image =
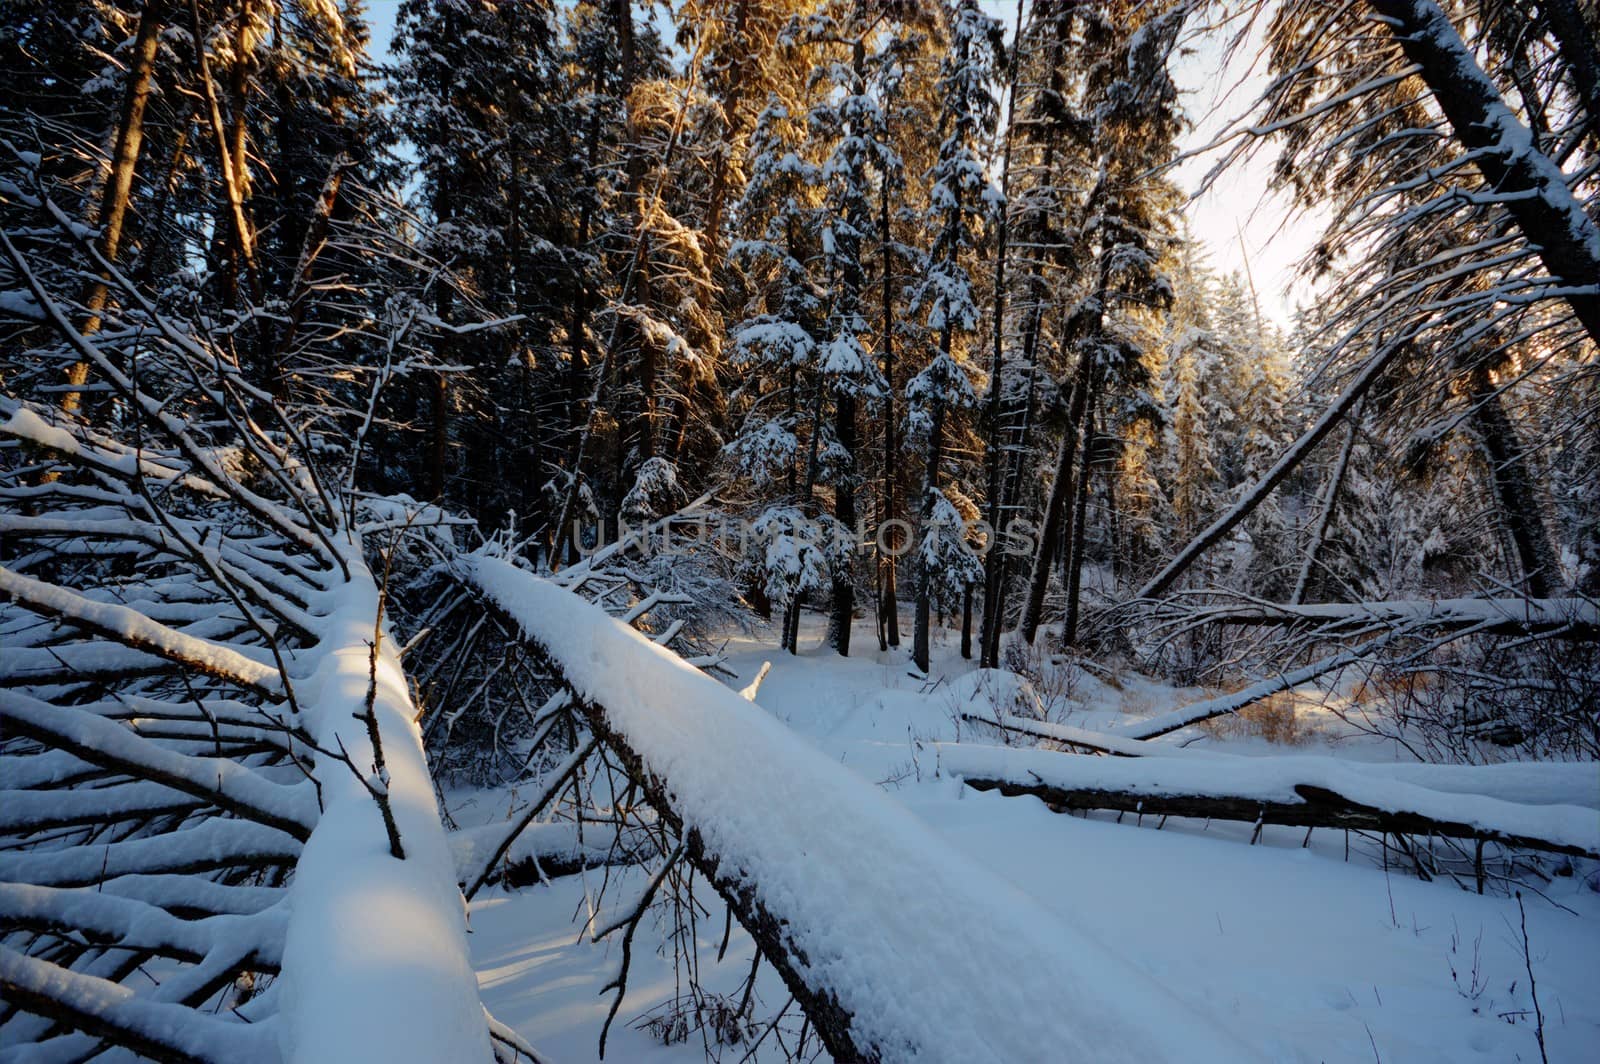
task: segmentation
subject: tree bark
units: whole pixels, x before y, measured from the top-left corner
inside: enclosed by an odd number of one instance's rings
[[[733,25],[734,54],[728,91],[723,107],[727,122],[715,160],[708,199],[705,228],[708,242],[708,266],[714,270],[721,266],[723,257],[722,220],[728,189],[729,154],[738,140],[740,130],[738,123],[744,88],[754,77],[745,64],[755,50],[744,40],[750,0],[737,0]]]
[[[883,517],[885,525],[897,519],[896,484],[899,474],[899,438],[896,418],[893,295],[893,248],[889,181],[880,182],[880,246],[882,257],[881,291],[883,370],[887,385],[884,402]],[[880,615],[884,620],[885,638],[889,647],[900,646],[896,552],[900,546],[898,534],[892,533],[884,563]]]
[[[1560,56],[1566,63],[1577,94],[1585,111],[1590,137],[1600,133],[1600,47],[1576,0],[1540,0],[1538,5],[1556,40]]]
[[[1545,525],[1526,456],[1514,426],[1501,401],[1501,397],[1485,366],[1474,368],[1470,381],[1473,409],[1470,420],[1481,447],[1503,525],[1512,542],[1526,593],[1533,598],[1547,598],[1560,578],[1560,569]]]
[[[966,785],[980,791],[993,790],[1007,796],[1032,795],[1058,810],[1103,809],[1154,817],[1176,816],[1300,827],[1325,827],[1338,830],[1359,830],[1472,839],[1486,839],[1514,847],[1581,856],[1595,856],[1584,848],[1555,840],[1485,829],[1474,824],[1442,820],[1402,810],[1387,810],[1355,802],[1331,790],[1308,783],[1293,787],[1301,801],[1266,801],[1250,796],[1153,794],[1140,790],[1119,791],[1096,787],[1066,788],[1040,782],[974,777],[963,779]]]
[[[1092,445],[1096,435],[1096,418],[1092,406],[1087,412],[1082,435],[1074,508],[1068,547],[1066,601],[1063,629],[1063,643],[1067,646],[1075,646],[1078,640],[1077,630],[1080,612],[1081,577],[1086,541],[1087,506],[1090,490],[1093,466],[1093,452]]]
[[[147,0],[140,16],[117,127],[110,168],[102,191],[97,220],[101,230],[96,245],[107,262],[116,262],[143,140],[145,114],[150,96],[161,33],[165,23],[166,0]],[[87,314],[80,329],[87,336],[99,331],[102,313],[108,297],[108,278],[102,276],[91,285],[85,299]],[[86,361],[76,361],[69,367],[66,379],[71,390],[64,392],[60,407],[67,415],[78,411],[83,394],[78,390],[87,382],[90,367]]]
[[[261,299],[261,285],[255,254],[254,231],[247,214],[245,204],[248,176],[236,167],[245,162],[243,147],[234,143],[224,122],[214,79],[203,43],[205,38],[197,0],[190,0],[190,12],[196,51],[196,60],[209,123],[217,154],[224,195],[228,208],[225,216],[232,239],[230,254],[232,261],[244,270],[251,296],[258,304]],[[230,301],[236,297],[237,273],[235,268],[233,281],[225,287],[224,297]],[[245,127],[242,114],[235,119],[235,136],[241,136]],[[243,58],[236,61],[236,70],[243,71]]]
[[[963,659],[970,660],[972,656],[972,644],[974,605],[974,585],[969,584],[963,589],[962,604],[961,655]]]
[[[1025,0],[1018,0],[1012,48],[1007,66],[1008,100],[1001,177],[1002,202],[997,225],[990,380],[985,402],[985,438],[984,465],[990,538],[984,557],[984,589],[980,641],[980,667],[996,667],[1000,599],[999,590],[1003,552],[995,548],[1004,522],[1002,463],[1001,388],[1004,365],[1004,330],[1010,202],[1009,195],[1015,116],[1017,58],[1024,21]],[[964,598],[963,657],[970,657],[970,593]]]
[[[1303,603],[1309,593],[1328,534],[1359,433],[1359,414],[1352,420],[1346,440],[1328,482],[1319,510],[1311,541],[1308,545],[1290,602],[1297,605]]]
[[[932,405],[932,421],[928,445],[923,496],[920,512],[919,528],[925,529],[932,515],[934,495],[939,490],[939,478],[943,449],[943,433],[946,411],[946,406],[942,388]],[[931,655],[932,574],[924,559],[919,567],[913,638],[913,663],[925,673],[930,669]],[[947,326],[943,334],[941,348],[947,352],[950,344],[950,330]]]
[[[1030,272],[1029,287],[1032,303],[1028,310],[1022,343],[1023,360],[1028,372],[1028,382],[1019,423],[1013,431],[1008,425],[1008,453],[1003,456],[1004,474],[1000,512],[1004,515],[1015,514],[1020,508],[1023,476],[1034,423],[1034,405],[1038,352],[1048,294],[1042,271],[1036,267]],[[994,588],[994,626],[985,633],[983,652],[989,661],[998,666],[1000,640],[1010,588],[1011,555],[1003,550],[998,560]],[[1061,128],[1057,122],[1043,125],[1043,153],[1040,166],[1045,188],[1052,188],[1055,177],[1057,141]],[[1059,93],[1062,46],[1062,15],[1068,13],[1064,8],[1051,21],[1048,68],[1051,72],[1050,91]],[[1047,213],[1036,209],[1031,214],[1029,229],[1030,239],[1040,243],[1049,243],[1040,239],[1048,225]],[[1059,248],[1052,254],[1060,256]]]
[[[843,451],[849,456],[850,466],[841,471],[835,487],[835,517],[852,538],[842,561],[835,569],[833,576],[829,637],[834,650],[842,656],[848,656],[854,610],[854,559],[857,548],[853,538],[857,519],[855,491],[855,457],[857,446],[857,404],[854,396],[841,391],[836,397],[836,436]]]
[[[1031,645],[1035,640],[1042,618],[1043,606],[1057,547],[1062,537],[1062,524],[1067,502],[1075,487],[1074,463],[1079,447],[1079,436],[1090,389],[1091,366],[1089,356],[1084,353],[1081,357],[1070,394],[1067,421],[1057,459],[1055,478],[1046,505],[1019,630],[1024,641]]]

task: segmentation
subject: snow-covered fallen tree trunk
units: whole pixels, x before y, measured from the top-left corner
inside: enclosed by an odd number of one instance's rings
[[[325,619],[329,649],[315,657],[306,677],[298,683],[308,728],[320,749],[346,751],[354,767],[375,769],[367,779],[326,757],[318,780],[324,809],[293,871],[279,1020],[285,1059],[310,1061],[491,1060],[490,1037],[466,948],[464,910],[405,678],[392,643],[378,630],[379,592],[358,553],[347,559],[353,579],[331,595]],[[386,819],[390,817],[404,856],[395,856]]]
[[[983,725],[1002,731],[1021,734],[1058,743],[1080,751],[1123,757],[1182,755],[1189,752],[1179,747],[1165,746],[1112,734],[1008,714],[993,714],[962,712],[961,720],[968,723]],[[1208,752],[1199,750],[1197,756],[1207,756]]]
[[[1343,770],[1378,779],[1384,779],[1446,793],[1487,796],[1505,802],[1544,806],[1567,805],[1600,809],[1600,764],[1585,761],[1571,762],[1516,761],[1482,765],[1435,764],[1418,762],[1384,762],[1340,761]],[[1223,751],[1136,739],[1007,714],[988,716],[976,713],[962,713],[962,720],[1053,742],[1075,749],[1121,757],[1171,757],[1208,760],[1223,759],[1244,767],[1261,759]]]
[[[1187,622],[1251,626],[1291,626],[1314,627],[1333,634],[1353,628],[1369,628],[1372,624],[1405,625],[1416,631],[1449,631],[1467,629],[1486,635],[1521,635],[1550,634],[1573,640],[1600,640],[1600,604],[1581,598],[1535,599],[1513,597],[1378,601],[1300,605],[1252,602],[1210,608],[1184,615]]]
[[[529,641],[564,676],[589,723],[684,841],[685,855],[716,887],[803,1007],[830,1052],[839,1060],[1004,1061],[1038,1058],[1146,1061],[1249,1060],[1250,1053],[1074,925],[1070,926],[954,852],[918,819],[748,701],[572,593],[497,558],[465,559],[461,576],[490,606],[518,624]]]
[[[1600,858],[1600,817],[1595,808],[1600,768],[1592,763],[1559,774],[1579,804],[1533,804],[1495,796],[1496,789],[1528,794],[1526,776],[1562,766],[1530,765],[1481,767],[1356,765],[1324,757],[1087,757],[1044,750],[936,743],[940,770],[976,789],[1037,796],[1052,805],[1072,809],[1105,809],[1156,816],[1196,817],[1293,826],[1343,828],[1462,838],[1575,856]],[[1581,786],[1583,770],[1588,772],[1589,787]]]

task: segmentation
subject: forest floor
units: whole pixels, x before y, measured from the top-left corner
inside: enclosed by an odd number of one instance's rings
[[[1525,893],[1526,940],[1514,897],[1468,893],[1446,876],[1424,883],[1407,867],[1384,868],[1376,847],[1325,831],[1267,827],[1253,846],[1250,825],[1171,820],[1161,829],[1113,814],[1057,815],[1037,799],[976,792],[940,775],[929,741],[974,737],[956,710],[1011,697],[1016,681],[1008,674],[976,672],[945,635],[928,681],[911,674],[906,647],[880,655],[871,623],[858,623],[849,660],[823,647],[823,618],[805,617],[799,657],[781,654],[767,631],[730,637],[724,653],[740,687],[773,662],[755,701],[815,746],[893,795],[964,855],[1093,935],[1191,1008],[1225,1027],[1268,1060],[1413,1062],[1540,1061],[1531,984],[1536,990],[1550,1062],[1593,1061],[1600,1042],[1600,900],[1594,873],[1559,875]],[[583,926],[606,869],[511,893],[493,887],[472,904],[470,946],[487,1007],[557,1062],[594,1061],[620,953],[615,943],[589,944]],[[685,988],[675,976],[670,921],[641,925],[626,997],[611,1033],[606,1060],[702,1060],[707,1045],[700,1031],[669,1047],[647,1029]],[[1237,753],[1327,754],[1364,760],[1409,759],[1385,743],[1356,734],[1308,695],[1254,723],[1186,729],[1162,741],[1199,740]],[[1077,670],[1056,675],[1039,695],[1051,719],[1095,729],[1148,716],[1201,696],[1130,675],[1099,680]],[[723,912],[715,897],[695,928],[703,985],[733,995],[749,971],[754,946],[737,927],[720,966]],[[484,822],[511,797],[487,790],[446,794],[456,819]],[[612,869],[601,922],[643,885],[643,871]],[[756,986],[758,1018],[773,1016],[788,995],[765,965]],[[780,1039],[792,1046],[800,1025],[794,1010],[751,1060],[781,1059]],[[711,1043],[724,1062],[744,1059],[750,1046]],[[907,973],[907,978],[961,978],[960,973]]]

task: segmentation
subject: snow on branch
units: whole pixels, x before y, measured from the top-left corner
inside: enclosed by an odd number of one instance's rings
[[[126,1047],[151,1059],[206,1064],[248,1064],[278,1060],[275,1032],[270,1025],[250,1025],[221,1021],[174,1003],[140,1001],[134,992],[113,981],[72,972],[0,945],[0,987],[8,1002]]]
[[[204,800],[241,817],[283,831],[302,841],[308,838],[318,815],[317,803],[309,781],[286,786],[266,780],[248,768],[229,759],[194,757],[161,747],[120,724],[67,706],[52,705],[17,692],[0,689],[0,715],[10,730],[72,754],[89,763],[122,772]]]
[[[96,602],[80,594],[0,567],[0,590],[35,613],[60,619],[74,626],[137,650],[142,650],[207,675],[229,682],[266,696],[275,698],[283,693],[282,678],[277,669],[230,648],[192,637],[152,621],[138,611],[115,604]]]

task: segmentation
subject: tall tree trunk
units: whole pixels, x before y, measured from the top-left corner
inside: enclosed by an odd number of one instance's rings
[[[739,139],[740,108],[745,86],[753,77],[747,66],[747,57],[753,50],[744,39],[750,0],[737,0],[732,34],[735,56],[723,109],[729,123],[722,133],[714,161],[704,229],[708,242],[708,269],[714,270],[721,266],[723,256],[722,221],[728,190],[729,156]]]
[[[315,263],[326,243],[333,215],[346,173],[353,163],[349,156],[341,152],[333,160],[318,197],[313,204],[311,216],[301,227],[303,235],[295,266],[290,301],[290,319],[277,343],[279,361],[286,357],[297,335],[311,301]]]
[[[1487,76],[1445,12],[1432,0],[1367,0],[1370,7],[1383,18],[1409,61],[1415,64],[1458,139],[1549,272],[1566,289],[1565,299],[1593,342],[1600,343],[1600,292],[1596,291],[1595,278],[1600,277],[1600,228],[1570,191],[1560,167],[1534,148],[1530,133],[1504,101],[1494,82]]]
[[[174,123],[177,133],[171,145],[171,150],[163,159],[164,171],[159,182],[152,182],[156,188],[148,207],[149,216],[155,218],[166,217],[173,197],[177,194],[186,164],[189,160],[188,148],[193,126],[198,118],[195,101],[191,101],[188,115]],[[147,286],[181,256],[175,249],[179,241],[179,234],[158,230],[148,234],[142,243],[141,254],[133,275],[134,282]]]
[[[1093,371],[1092,359],[1087,352],[1081,354],[1070,393],[1067,418],[1056,466],[1055,479],[1048,495],[1019,630],[1022,640],[1032,645],[1042,620],[1043,607],[1056,550],[1063,537],[1063,522],[1067,502],[1073,495],[1076,484],[1073,474],[1075,460],[1080,449],[1080,435],[1090,394]]]
[[[1512,542],[1526,593],[1533,598],[1548,598],[1561,575],[1545,525],[1526,454],[1486,367],[1480,366],[1471,371],[1470,385],[1473,408],[1470,422],[1481,445],[1503,525]]]
[[[231,241],[229,247],[231,261],[245,273],[251,297],[255,302],[260,303],[262,293],[254,242],[254,231],[246,212],[248,176],[235,168],[236,160],[243,162],[243,151],[236,152],[223,118],[216,85],[203,42],[205,37],[197,0],[190,0],[192,29],[196,45],[196,60],[209,123],[217,154],[224,196],[227,204],[226,225]],[[233,269],[234,277],[225,285],[224,298],[231,306],[237,295],[237,269]],[[243,116],[238,116],[235,125],[236,133],[244,129]],[[243,59],[236,60],[237,69],[243,69]]]
[[[880,183],[880,247],[883,261],[881,282],[883,371],[887,383],[883,420],[883,523],[888,526],[897,519],[896,485],[899,475],[899,439],[896,410],[893,292],[894,281],[890,194],[887,180]],[[900,646],[897,580],[897,553],[901,546],[897,527],[890,526],[890,538],[884,562],[880,616],[884,618],[885,636],[889,648]]]
[[[1094,443],[1097,432],[1097,419],[1092,400],[1087,412],[1080,457],[1071,530],[1067,546],[1066,601],[1063,629],[1063,644],[1070,647],[1077,644],[1077,632],[1080,613],[1081,580],[1086,542],[1087,510],[1094,463]]]
[[[970,660],[972,656],[972,644],[974,609],[974,585],[968,584],[963,590],[962,613],[961,646],[961,655],[963,659]]]
[[[594,297],[591,287],[589,270],[580,272],[578,288],[571,310],[570,343],[566,401],[568,423],[572,441],[569,463],[576,458],[577,442],[582,433],[583,386],[588,366],[588,325]],[[597,170],[600,133],[600,108],[591,106],[585,140],[585,171],[589,182],[580,211],[576,235],[576,247],[580,254],[587,254],[592,238],[593,216],[598,195]],[[590,89],[593,94],[599,93],[599,77],[591,71]]]
[[[144,124],[165,17],[166,0],[147,0],[140,16],[115,135],[110,168],[104,184],[96,220],[101,229],[97,242],[98,251],[109,262],[114,262],[119,254],[123,229],[143,140]],[[108,295],[109,278],[103,275],[90,285],[85,301],[87,314],[79,329],[87,336],[98,332]],[[70,389],[62,394],[61,409],[70,415],[80,408],[82,393],[78,390],[88,381],[89,363],[80,360],[69,367],[66,378]]]
[[[826,394],[825,384],[819,379],[816,385],[810,416],[810,436],[804,488],[799,500],[803,511],[809,516],[813,511],[816,487],[820,473],[820,444],[822,432],[822,416]],[[785,645],[791,654],[797,654],[798,629],[803,597],[803,593],[795,596],[786,615],[788,627]]]
[[[1556,39],[1561,58],[1566,62],[1578,97],[1585,111],[1590,137],[1600,136],[1600,47],[1576,0],[1539,0],[1538,6]]]
[[[1027,602],[1022,605],[1022,621],[1018,628],[1024,641],[1032,645],[1045,612],[1045,592],[1050,589],[1050,564],[1064,537],[1060,519],[1067,514],[1067,501],[1074,497],[1077,484],[1072,476],[1072,461],[1088,463],[1088,439],[1085,434],[1085,419],[1094,402],[1094,385],[1100,372],[1089,349],[1078,353],[1078,364],[1072,375],[1072,394],[1067,402],[1067,428],[1061,438],[1061,453],[1056,461],[1056,481],[1050,487],[1050,498],[1045,505],[1045,522],[1038,536],[1038,553],[1034,559],[1034,571],[1027,587]],[[1094,310],[1086,319],[1064,330],[1062,345],[1101,333],[1106,321],[1106,304],[1110,287],[1110,247],[1102,246],[1096,271],[1098,281],[1094,287]],[[1106,179],[1106,169],[1102,164],[1099,182],[1090,193],[1090,203],[1099,202]],[[1061,562],[1070,562],[1069,553],[1064,550]]]
[[[1001,418],[1006,298],[1006,271],[1009,236],[1010,183],[1015,115],[1017,59],[1024,20],[1025,0],[1018,0],[1013,41],[1007,64],[1008,99],[1001,179],[1002,204],[998,217],[994,279],[993,337],[989,386],[985,404],[985,430],[984,453],[988,522],[991,530],[984,558],[984,587],[980,655],[980,667],[997,667],[1001,572],[1003,552],[997,547],[1004,520],[1002,465],[1003,444]],[[963,657],[970,657],[971,592],[964,596]]]
[[[448,477],[449,417],[449,377],[445,372],[435,371],[430,379],[430,431],[424,480],[429,500],[444,503]],[[440,283],[435,290],[434,311],[440,321],[448,323],[452,315],[453,291],[448,283]],[[453,218],[453,203],[447,185],[440,185],[435,194],[433,206],[435,218],[444,221]],[[442,330],[436,345],[434,354],[441,365],[450,365],[454,358],[455,337],[447,330]]]
[[[626,203],[633,214],[635,240],[630,274],[634,299],[641,308],[648,308],[651,300],[650,257],[645,192],[645,156],[636,139],[640,129],[630,96],[639,78],[632,0],[613,0],[611,13],[619,50],[621,92],[625,103],[628,142],[625,146]],[[649,458],[655,454],[655,395],[657,368],[654,348],[643,328],[631,325],[613,338],[613,346],[635,344],[638,360],[633,372],[639,389],[640,410],[634,427],[640,457]],[[628,455],[624,446],[617,454],[619,490],[625,478],[623,474]]]
[[[1302,604],[1311,590],[1344,483],[1359,434],[1360,416],[1358,411],[1352,418],[1349,431],[1319,504],[1318,516],[1311,540],[1307,547],[1290,602],[1294,604]]]
[[[919,528],[925,530],[932,515],[934,497],[939,488],[939,480],[943,449],[943,433],[946,410],[942,386],[932,405],[923,494],[920,510]],[[913,636],[913,663],[925,673],[930,669],[931,647],[932,573],[926,563],[919,565]],[[946,326],[940,347],[947,352],[950,341],[950,329]]]
[[[426,478],[428,497],[431,501],[440,502],[444,501],[447,473],[449,424],[448,413],[448,376],[441,371],[432,375],[430,394],[431,429]]]
[[[848,456],[849,466],[841,471],[835,487],[835,517],[851,538],[848,550],[833,574],[829,638],[833,649],[842,656],[848,656],[855,604],[854,589],[855,528],[857,521],[856,494],[857,406],[855,396],[841,391],[836,397],[836,436],[843,452]]]
[[[1039,343],[1041,334],[1046,293],[1042,279],[1036,275],[1032,284],[1034,304],[1029,313],[1023,339],[1023,360],[1027,369],[1028,385],[1024,396],[1020,420],[1008,434],[1007,452],[1002,456],[1005,468],[1001,512],[1010,516],[1020,510],[1023,474],[1028,465],[1027,456],[1033,430]],[[1008,548],[1001,552],[995,586],[995,627],[986,633],[984,650],[989,659],[998,665],[1000,639],[1005,621],[1006,605],[1010,591],[1011,554]]]

